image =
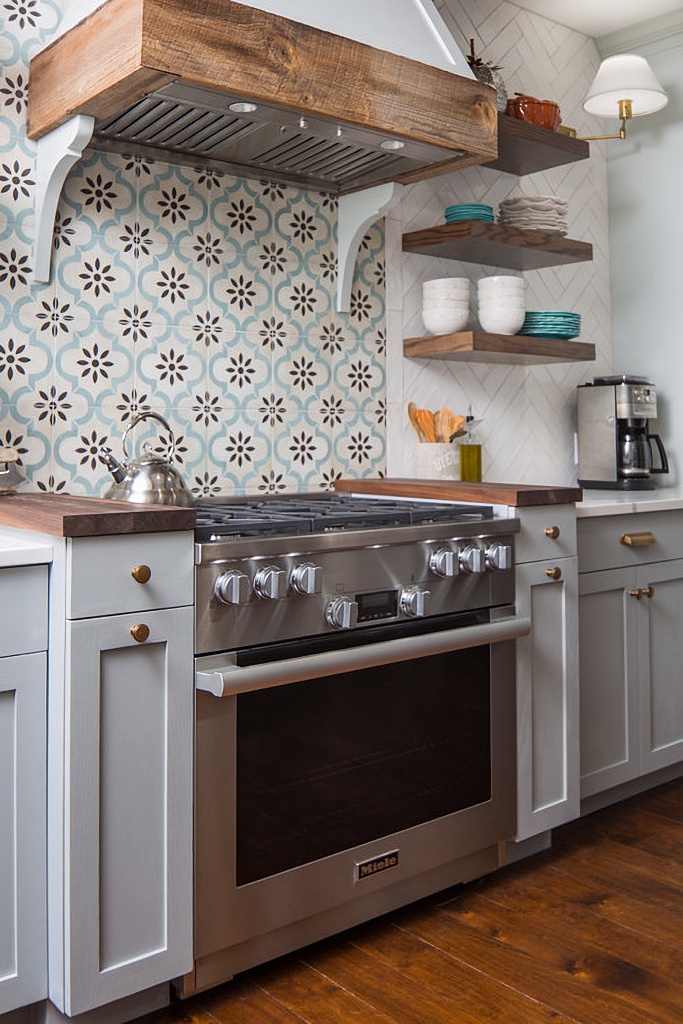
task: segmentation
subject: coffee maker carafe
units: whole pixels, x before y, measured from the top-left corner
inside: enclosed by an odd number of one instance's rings
[[[668,473],[669,469],[666,451],[659,435],[649,433],[649,423],[657,414],[656,391],[653,385],[644,378],[626,375],[595,378],[577,389],[579,484],[584,487],[623,489],[652,489],[656,486],[652,475]],[[658,453],[659,465],[655,465],[653,442]]]

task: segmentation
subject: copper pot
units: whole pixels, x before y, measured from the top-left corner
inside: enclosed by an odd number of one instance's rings
[[[525,122],[537,125],[553,131],[558,129],[561,119],[560,108],[556,102],[548,100],[540,100],[534,97],[517,93],[514,98],[508,99],[505,113]]]

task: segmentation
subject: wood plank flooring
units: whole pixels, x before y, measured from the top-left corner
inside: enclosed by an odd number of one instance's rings
[[[154,1024],[452,1024],[681,1024],[683,1020],[683,779],[594,814],[554,832],[553,848],[475,883],[453,889],[243,975],[228,984],[170,1008],[154,1018]]]

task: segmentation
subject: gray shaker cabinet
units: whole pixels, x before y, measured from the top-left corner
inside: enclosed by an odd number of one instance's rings
[[[683,511],[669,511],[579,519],[581,686],[581,795],[586,798],[683,760]]]
[[[70,1017],[160,986],[192,969],[193,599],[193,534],[180,532],[71,539],[56,554],[50,706],[51,776],[49,822],[51,848],[49,887],[50,947],[49,998]]]
[[[573,819],[579,815],[578,659],[576,527],[574,505],[515,509],[522,525],[516,549],[517,612],[531,618],[531,635],[517,640],[517,738],[518,820],[517,840],[526,839]]]
[[[46,663],[47,631],[47,568],[44,564],[0,569],[0,793],[0,1015],[46,998],[47,989],[46,891],[45,876],[46,852]]]

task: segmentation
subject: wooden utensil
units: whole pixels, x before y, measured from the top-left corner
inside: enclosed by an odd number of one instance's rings
[[[434,423],[436,442],[441,443],[447,443],[450,438],[450,425],[452,413],[447,408],[440,408],[434,415]]]
[[[416,412],[417,421],[426,441],[432,443],[436,443],[436,438],[434,426],[434,417],[430,410],[423,409],[417,409]]]
[[[408,415],[410,422],[414,429],[420,443],[423,441],[424,437],[419,424],[417,416],[418,411],[414,402],[409,402],[407,408]]]

